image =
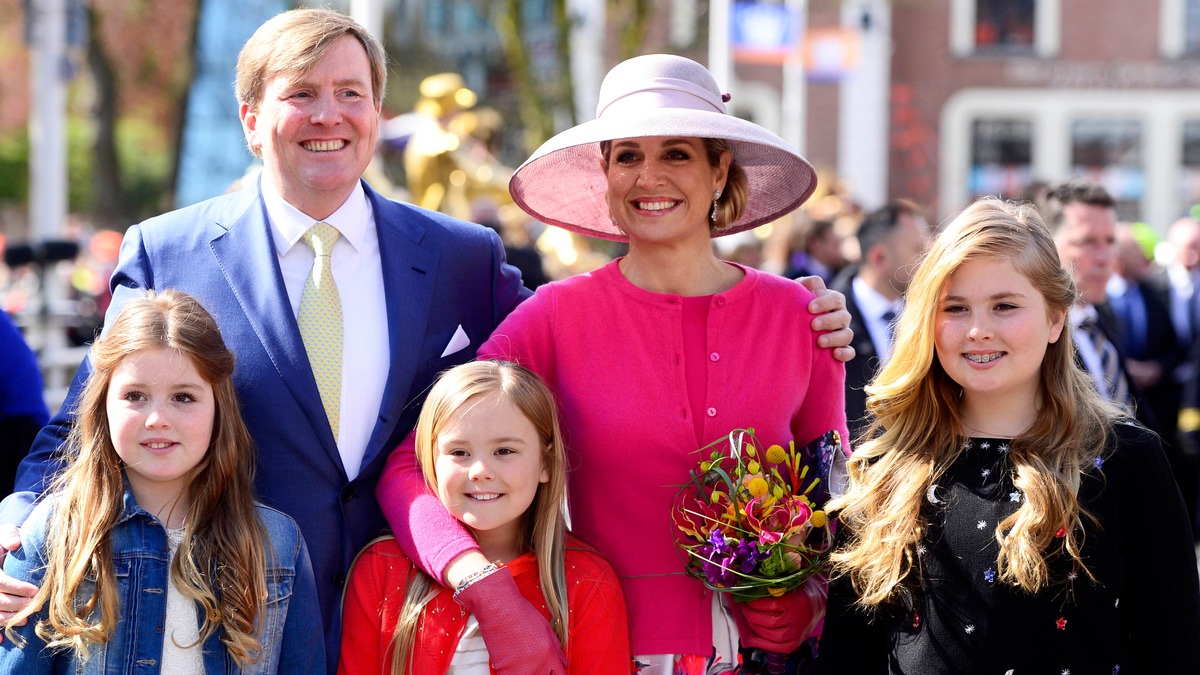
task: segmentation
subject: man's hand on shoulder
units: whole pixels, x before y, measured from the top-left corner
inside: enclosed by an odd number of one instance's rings
[[[38,590],[36,586],[14,578],[0,570],[0,621],[6,621],[27,605]],[[9,552],[19,549],[21,545],[20,532],[16,526],[11,524],[2,524],[0,528],[0,566]],[[21,621],[18,625],[23,625],[26,621]],[[0,633],[0,641],[4,635]]]
[[[851,344],[854,332],[849,328],[851,317],[846,308],[846,299],[842,293],[826,288],[824,281],[818,276],[806,276],[797,280],[816,296],[807,309],[815,315],[812,321],[812,331],[821,333],[818,337],[818,345],[823,348],[832,348],[834,357],[840,361],[846,362],[854,359],[855,351]]]

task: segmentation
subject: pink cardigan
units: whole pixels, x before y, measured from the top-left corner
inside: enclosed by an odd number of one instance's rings
[[[479,357],[513,360],[540,374],[558,397],[571,474],[569,495],[573,531],[612,563],[621,579],[629,609],[633,654],[685,653],[708,654],[712,649],[711,594],[700,582],[685,576],[669,512],[677,491],[699,461],[683,363],[681,296],[650,293],[627,282],[614,262],[591,273],[541,287],[534,296],[517,307],[479,350]],[[731,289],[712,297],[709,315],[705,437],[713,441],[738,427],[753,427],[761,443],[807,442],[834,428],[847,438],[844,404],[844,369],[829,350],[818,349],[807,305],[813,296],[796,282],[745,267],[745,278]],[[402,446],[391,457],[378,491],[381,504],[404,549],[421,552],[419,562],[439,574],[452,558],[476,544],[425,490],[410,447]]]

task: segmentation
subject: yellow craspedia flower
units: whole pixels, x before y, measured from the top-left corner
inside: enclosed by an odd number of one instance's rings
[[[756,476],[749,482],[748,487],[750,494],[754,497],[762,497],[766,495],[769,488],[767,481],[760,476]]]
[[[761,467],[757,461],[751,460],[747,467],[750,474],[756,474],[760,473]]]
[[[825,512],[821,510],[817,510],[812,512],[810,519],[812,526],[820,528],[826,526],[828,522],[827,516]]]
[[[766,454],[766,457],[769,462],[776,464],[781,464],[787,460],[787,454],[780,445],[776,444],[769,447]]]
[[[775,587],[768,587],[767,590],[769,594],[773,597],[779,597],[783,595],[786,591],[786,589]]]

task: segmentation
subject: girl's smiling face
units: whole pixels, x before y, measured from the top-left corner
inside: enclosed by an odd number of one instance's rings
[[[471,399],[453,414],[437,435],[434,462],[437,491],[440,500],[455,517],[471,528],[484,554],[490,559],[509,560],[523,552],[520,538],[522,519],[535,498],[540,484],[550,480],[543,458],[547,450],[533,424],[509,399],[497,393]]]
[[[973,407],[1010,396],[1027,396],[1031,403],[1036,400],[1041,367],[1048,345],[1061,338],[1066,313],[1051,314],[1043,297],[1026,278],[1005,259],[977,259],[964,262],[948,279],[938,305],[935,327],[935,346],[938,360],[948,375],[963,388],[963,395]]]
[[[188,357],[172,348],[144,349],[129,355],[114,370],[107,392],[106,409],[112,443],[124,464],[131,489],[140,506],[157,515],[159,507],[183,497],[194,470],[206,456],[212,437],[215,414],[215,399],[212,386],[202,377]]]

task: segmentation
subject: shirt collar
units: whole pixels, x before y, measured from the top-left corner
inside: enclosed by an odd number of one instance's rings
[[[270,182],[264,179],[261,183],[261,189],[277,254],[281,256],[287,254],[316,221],[286,202]],[[354,189],[343,204],[332,214],[323,221],[337,229],[341,237],[357,251],[361,251],[368,225],[372,220],[372,208],[360,181],[356,181]]]
[[[898,314],[902,306],[902,300],[891,301],[866,283],[860,276],[854,276],[852,284],[859,310],[866,316],[882,319],[883,315],[890,310]]]
[[[1124,295],[1132,286],[1128,280],[1118,274],[1115,274],[1111,276],[1106,285],[1107,294],[1111,297],[1119,297]]]
[[[1098,313],[1094,305],[1090,304],[1083,305],[1075,304],[1069,309],[1069,319],[1072,327],[1077,328],[1086,320],[1098,320]]]
[[[1172,286],[1186,294],[1191,292],[1196,282],[1196,275],[1192,273],[1182,265],[1173,263],[1167,266],[1167,275]]]

